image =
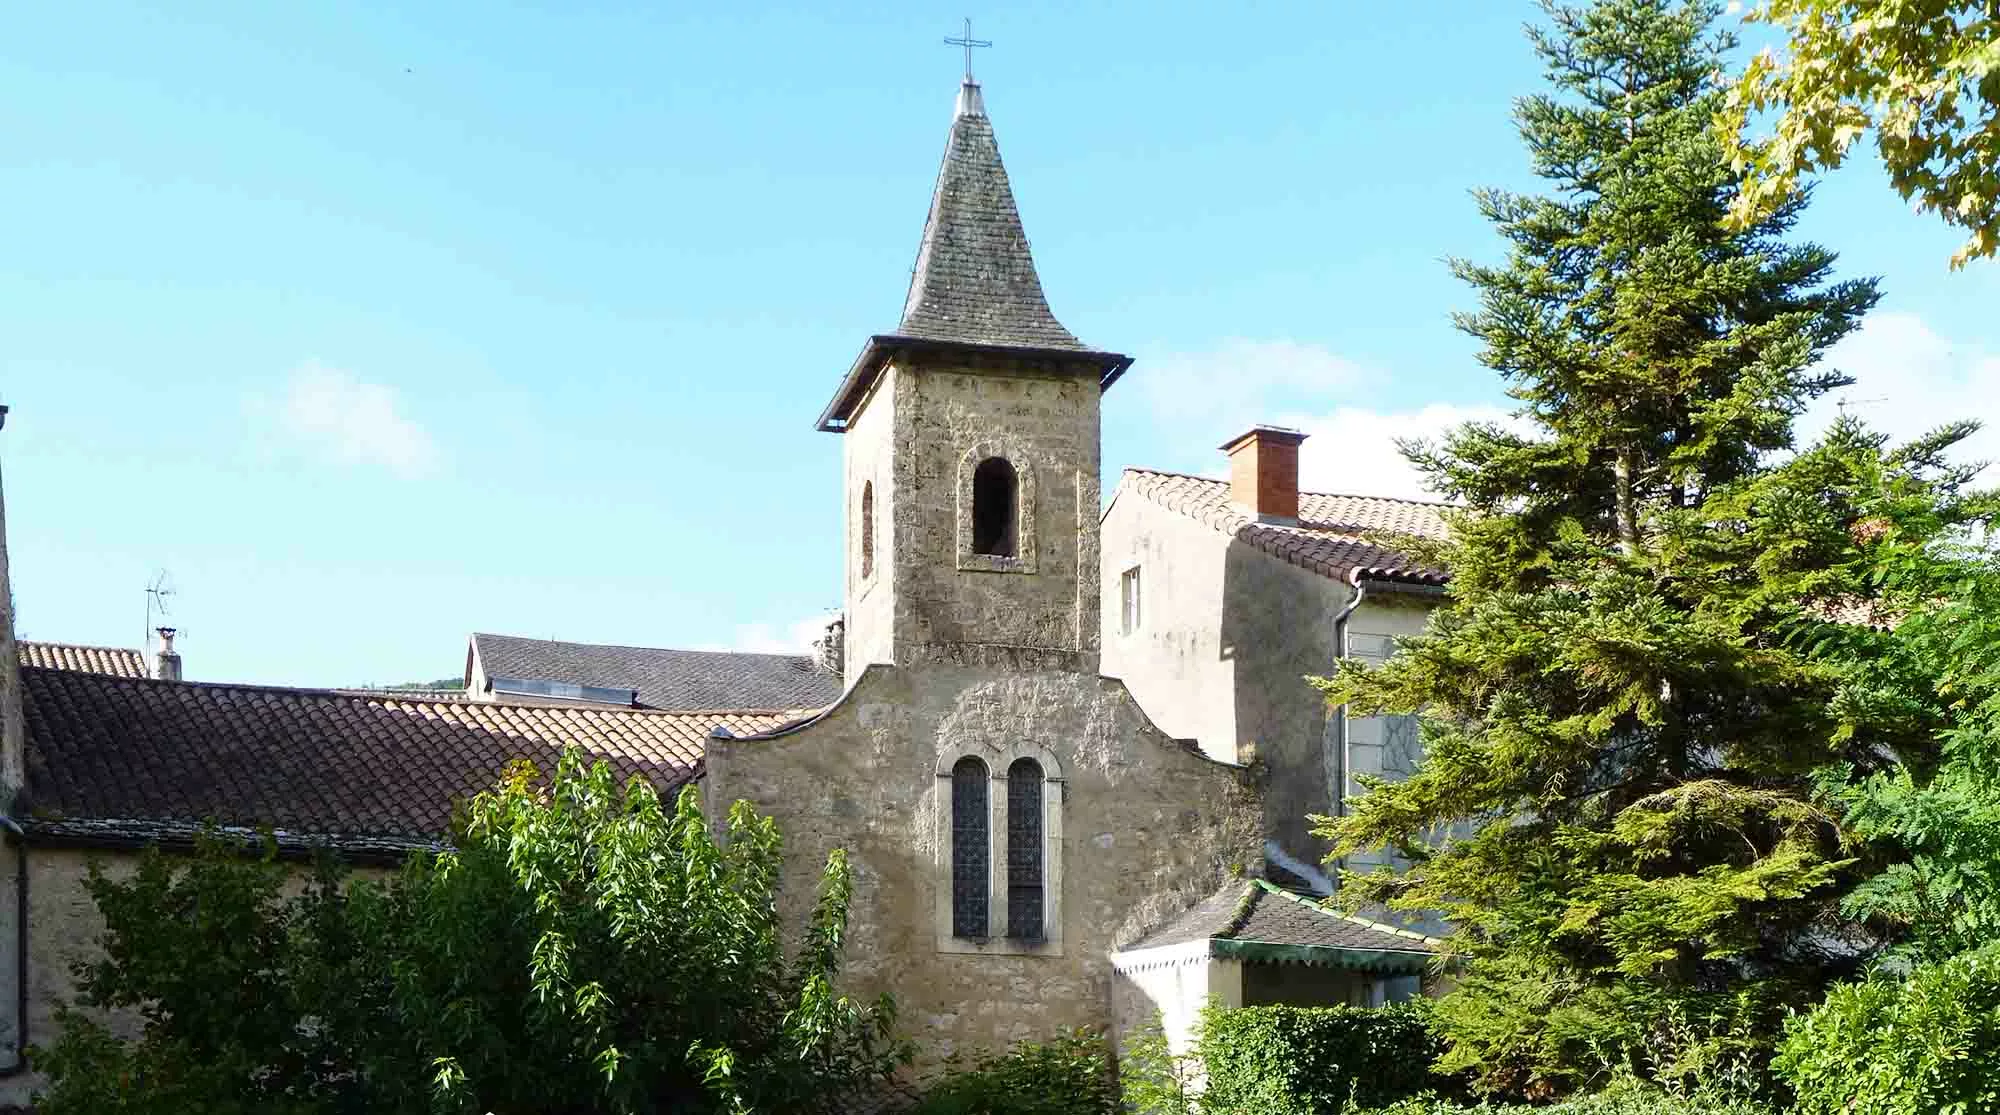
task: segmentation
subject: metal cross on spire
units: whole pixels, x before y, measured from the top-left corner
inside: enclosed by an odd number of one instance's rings
[[[964,21],[964,32],[962,37],[948,37],[944,39],[945,44],[963,47],[965,54],[965,72],[964,81],[969,84],[974,82],[972,68],[972,52],[974,48],[989,48],[994,45],[991,41],[972,38],[972,22],[968,16]]]

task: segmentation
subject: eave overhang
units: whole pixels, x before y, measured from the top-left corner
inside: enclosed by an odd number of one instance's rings
[[[951,341],[896,334],[880,334],[871,336],[815,425],[819,431],[842,433],[888,363],[898,355],[923,355],[947,358],[957,357],[1037,363],[1093,371],[1101,391],[1106,390],[1132,365],[1132,356],[1093,350],[1042,348]]]

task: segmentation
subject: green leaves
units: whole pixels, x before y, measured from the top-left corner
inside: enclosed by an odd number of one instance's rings
[[[349,879],[325,863],[301,893],[287,896],[288,872],[270,857],[215,843],[190,862],[148,854],[128,880],[93,873],[91,891],[106,919],[106,957],[83,973],[85,1006],[138,1006],[149,1022],[141,1040],[121,1043],[80,1018],[44,1057],[54,1082],[42,1110],[110,1115],[177,1112],[411,1113],[820,1110],[893,1070],[907,1053],[891,1036],[892,1005],[857,1003],[836,991],[850,885],[844,857],[829,861],[806,947],[796,965],[786,963],[776,897],[781,845],[773,822],[738,802],[720,833],[711,829],[694,787],[683,789],[669,809],[642,779],[619,783],[602,763],[586,768],[572,752],[545,785],[531,765],[519,764],[465,809],[455,850],[434,861],[418,857],[390,880]]]
[[[1797,1093],[1799,1115],[1929,1115],[1940,1111],[1968,1115],[2000,1111],[2000,947],[1989,945],[1949,960],[1917,969],[1905,979],[1876,979],[1835,989],[1820,1007],[1790,1020],[1774,1066]]]
[[[1448,916],[1462,979],[1442,1008],[1451,1065],[1477,1072],[1485,1088],[1546,1098],[1626,1072],[1655,1078],[1727,1055],[1760,1072],[1779,1016],[1863,964],[1885,941],[1838,920],[1876,895],[1904,912],[1923,908],[1908,888],[1973,877],[1963,861],[1884,877],[1888,827],[1856,831],[1854,802],[1825,788],[1826,768],[1859,783],[1936,765],[1950,716],[1933,691],[1941,656],[1899,648],[1903,637],[1873,625],[1934,600],[1958,532],[1989,520],[1994,508],[1943,455],[1963,426],[1897,449],[1849,421],[1803,449],[1793,443],[1794,416],[1845,378],[1816,363],[1877,300],[1873,282],[1835,279],[1831,252],[1786,240],[1803,197],[1764,207],[1732,228],[1723,219],[1742,199],[1714,121],[1726,106],[1717,76],[1733,41],[1712,29],[1716,4],[1667,0],[1550,4],[1532,34],[1548,83],[1517,106],[1517,125],[1548,193],[1477,195],[1507,250],[1504,264],[1454,263],[1479,300],[1459,321],[1520,405],[1515,426],[1472,425],[1407,451],[1442,490],[1467,504],[1441,554],[1453,582],[1424,632],[1378,669],[1349,662],[1320,688],[1353,715],[1421,714],[1425,761],[1406,781],[1377,784],[1317,829],[1338,855],[1388,847],[1403,856],[1403,869],[1343,878],[1344,899]],[[1871,930],[1889,930],[1886,904],[1869,912]]]
[[[1716,114],[1734,167],[1746,178],[1729,214],[1738,225],[1755,221],[1799,196],[1805,177],[1842,165],[1859,136],[1872,129],[1893,187],[1907,200],[1971,234],[1950,260],[1954,268],[2000,251],[2000,13],[1983,0],[1910,3],[1899,0],[1764,0],[1748,17],[1778,29],[1787,37],[1786,56],[1765,52],[1752,58]],[[1744,137],[1752,117],[1777,112],[1772,134],[1755,140]]]
[[[1341,1112],[1393,1103],[1423,1092],[1457,1092],[1463,1082],[1431,1070],[1444,1048],[1425,1000],[1383,1008],[1265,1006],[1205,1011],[1198,1046],[1207,1082],[1196,1109],[1206,1115],[1302,1115],[1319,1112]]]
[[[1046,1042],[1022,1042],[1003,1054],[983,1056],[970,1064],[952,1066],[954,1070],[928,1092],[913,1115],[1115,1115],[1120,1109],[1119,1091],[1114,1080],[1109,1047],[1100,1037],[1077,1031]]]

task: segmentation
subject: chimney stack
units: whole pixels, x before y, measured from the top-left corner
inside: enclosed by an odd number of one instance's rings
[[[1231,460],[1231,500],[1261,521],[1297,522],[1299,507],[1298,462],[1299,446],[1308,435],[1296,430],[1273,426],[1259,425],[1221,446]]]
[[[820,638],[813,643],[817,667],[838,677],[844,673],[844,633],[845,619],[843,615],[831,619]]]
[[[174,650],[173,641],[177,629],[170,627],[160,627],[155,630],[160,638],[160,645],[155,655],[153,670],[153,677],[159,680],[180,681],[183,677],[181,656]]]

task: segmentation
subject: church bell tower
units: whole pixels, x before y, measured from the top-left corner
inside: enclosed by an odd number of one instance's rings
[[[871,662],[903,666],[936,662],[1097,671],[1100,396],[1129,366],[1131,358],[1085,345],[1056,320],[1046,303],[979,86],[968,74],[958,94],[950,133],[899,327],[870,338],[822,415],[817,428],[843,435],[846,533],[846,672],[849,683]]]

